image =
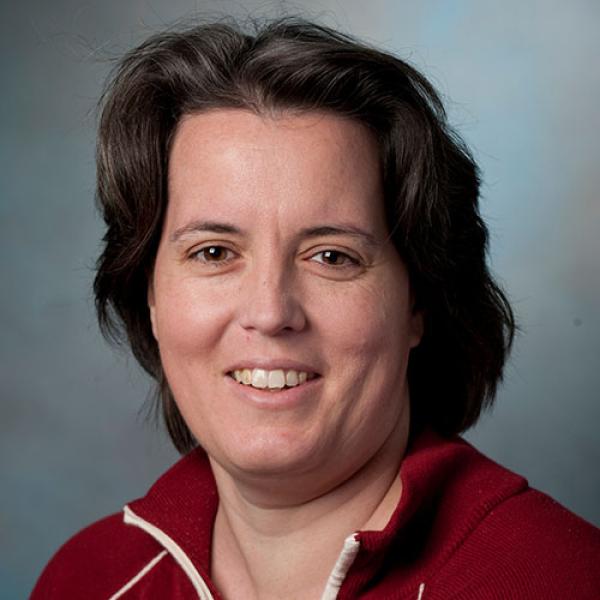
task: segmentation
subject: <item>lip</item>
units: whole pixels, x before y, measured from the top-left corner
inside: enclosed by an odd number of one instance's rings
[[[298,386],[271,391],[267,389],[260,389],[238,383],[232,376],[225,375],[226,385],[230,386],[231,393],[237,398],[249,404],[261,409],[276,410],[281,410],[290,409],[309,404],[322,380],[320,376],[313,378]],[[253,367],[256,368],[266,368],[264,367]],[[291,369],[296,367],[287,367]]]

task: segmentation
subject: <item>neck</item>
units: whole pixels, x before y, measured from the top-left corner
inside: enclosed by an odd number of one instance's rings
[[[266,599],[286,597],[305,598],[320,598],[331,570],[347,537],[358,530],[379,530],[384,528],[400,499],[402,487],[398,472],[408,439],[408,424],[397,428],[376,454],[357,471],[327,491],[307,498],[306,492],[295,502],[287,493],[279,503],[265,502],[257,491],[256,480],[249,486],[232,477],[215,462],[211,460],[220,496],[220,502],[213,535],[212,576],[225,598],[247,598]]]

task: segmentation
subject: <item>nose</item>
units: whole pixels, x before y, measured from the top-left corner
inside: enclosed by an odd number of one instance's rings
[[[267,336],[275,336],[287,333],[302,331],[306,326],[306,315],[297,288],[293,270],[282,265],[276,266],[272,265],[267,269],[263,263],[263,268],[255,268],[248,273],[244,280],[239,299],[239,321],[241,326],[248,331],[255,331]]]

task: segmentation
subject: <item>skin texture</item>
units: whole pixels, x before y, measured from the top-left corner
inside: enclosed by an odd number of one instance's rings
[[[169,205],[148,293],[151,318],[167,378],[184,419],[211,459],[222,501],[215,526],[214,554],[221,557],[213,566],[214,576],[227,596],[276,597],[295,589],[294,597],[317,597],[346,535],[363,526],[383,527],[401,492],[396,476],[408,436],[409,405],[406,370],[410,349],[420,342],[423,317],[414,312],[407,270],[387,236],[376,142],[366,128],[357,123],[328,114],[310,113],[261,116],[242,110],[217,110],[185,117],[179,124],[170,156]],[[305,369],[317,375],[312,381],[288,391],[270,392],[243,386],[229,376],[231,369],[246,367]],[[316,529],[325,540],[321,556],[307,550]],[[231,572],[237,573],[238,587],[231,587]]]

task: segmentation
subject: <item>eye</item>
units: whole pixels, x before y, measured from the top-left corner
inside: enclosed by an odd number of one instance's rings
[[[193,260],[204,263],[211,263],[216,264],[228,262],[234,258],[235,254],[232,250],[220,245],[209,245],[195,250],[190,254],[190,258]]]
[[[346,253],[335,249],[327,249],[314,254],[310,259],[328,266],[338,267],[354,266],[359,264],[359,261]]]

